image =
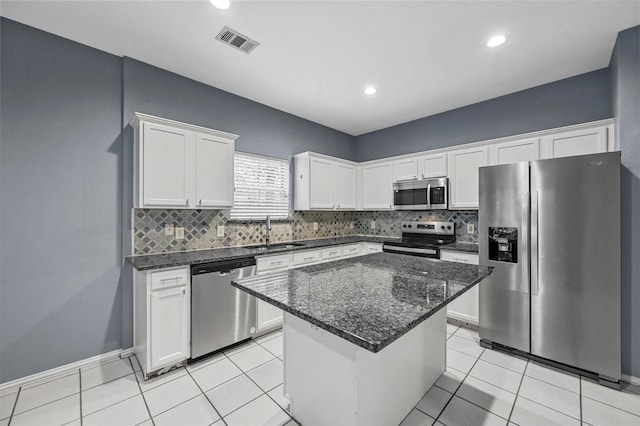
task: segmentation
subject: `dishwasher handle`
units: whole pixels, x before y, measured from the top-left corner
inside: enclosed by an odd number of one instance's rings
[[[227,275],[238,269],[256,265],[255,257],[251,257],[249,258],[245,258],[206,263],[207,264],[192,265],[191,270],[191,276],[209,273],[220,273],[220,276]]]
[[[219,276],[226,276],[235,274],[237,270],[236,269],[232,269],[232,270],[225,271],[221,271],[219,272]]]

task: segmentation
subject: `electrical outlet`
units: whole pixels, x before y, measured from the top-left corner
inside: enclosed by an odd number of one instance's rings
[[[218,226],[217,227],[217,237],[224,237],[225,233],[225,229],[224,225],[220,225]]]
[[[165,229],[165,236],[173,236],[174,234],[174,224],[165,224],[164,231]]]
[[[475,229],[474,225],[472,224],[467,224],[467,233],[471,234],[474,233]]]
[[[316,230],[317,232],[318,228],[318,222],[313,222],[313,230]]]
[[[180,240],[184,239],[184,227],[175,227],[175,238],[176,240]]]
[[[376,229],[376,225],[375,221],[371,221],[370,224],[370,229],[374,230]]]

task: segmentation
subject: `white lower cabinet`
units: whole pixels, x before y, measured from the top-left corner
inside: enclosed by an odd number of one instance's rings
[[[447,315],[448,317],[478,325],[479,323],[479,293],[478,284],[456,299],[447,306]],[[479,256],[476,254],[465,253],[453,251],[440,250],[440,260],[479,265]]]
[[[134,350],[141,365],[143,373],[145,379],[156,374],[166,371],[186,361],[190,355],[190,269],[186,267],[141,272],[137,270],[134,279]]]

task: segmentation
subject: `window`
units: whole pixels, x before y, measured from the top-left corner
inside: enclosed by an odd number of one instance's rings
[[[264,220],[268,214],[273,219],[289,219],[289,161],[280,159],[236,152],[234,156],[235,187],[234,200],[234,207],[230,211],[230,219],[235,220]]]

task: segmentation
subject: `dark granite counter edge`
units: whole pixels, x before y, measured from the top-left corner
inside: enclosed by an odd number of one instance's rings
[[[356,335],[344,331],[307,315],[287,305],[241,285],[232,280],[231,285],[236,287],[258,298],[300,318],[333,334],[374,353],[378,352],[407,333],[421,323],[478,284],[493,272],[492,267],[487,275],[473,281],[446,301],[438,305],[423,315],[412,321],[405,326],[397,330],[392,336],[377,343],[373,343],[363,339]]]
[[[138,271],[142,271],[165,268],[196,265],[218,261],[235,260],[250,257],[268,256],[297,251],[310,250],[334,246],[362,242],[381,243],[384,241],[399,239],[391,237],[352,235],[353,236],[334,237],[306,240],[298,240],[287,242],[277,243],[275,244],[298,243],[304,243],[304,245],[292,247],[279,247],[268,250],[259,250],[254,246],[238,246],[196,250],[182,251],[175,252],[126,256],[125,261],[129,263]],[[172,257],[181,257],[192,256],[196,257],[209,251],[213,252],[219,251],[220,256],[216,256],[211,252],[211,256],[203,256],[202,258],[186,259],[169,259]],[[136,264],[137,259],[155,257],[165,260],[147,264]],[[230,254],[221,252],[226,251],[243,251],[240,253]],[[334,240],[344,239],[344,242]]]

